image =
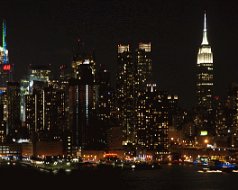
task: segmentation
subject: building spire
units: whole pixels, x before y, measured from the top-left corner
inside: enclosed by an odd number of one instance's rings
[[[206,16],[206,11],[204,11],[204,20],[203,33],[202,45],[208,45],[207,33],[207,29]]]
[[[3,59],[3,63],[6,64],[7,62],[7,57],[6,53],[7,49],[6,38],[6,22],[7,21],[3,20],[2,29],[2,44],[4,56]]]

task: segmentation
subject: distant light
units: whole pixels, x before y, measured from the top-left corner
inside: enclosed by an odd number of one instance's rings
[[[20,139],[16,142],[19,143],[25,143],[29,142],[29,139]]]
[[[11,69],[11,65],[9,64],[4,64],[3,66],[3,70],[6,71],[10,71]]]
[[[90,63],[89,59],[87,59],[82,63],[85,64],[89,64]]]
[[[200,134],[200,136],[207,136],[208,135],[208,131],[201,131]]]
[[[120,45],[122,44],[118,45],[118,53],[129,52],[129,45]]]
[[[139,43],[139,49],[145,50],[145,52],[151,52],[151,43]]]

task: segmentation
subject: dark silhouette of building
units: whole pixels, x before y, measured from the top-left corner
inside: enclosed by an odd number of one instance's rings
[[[17,135],[21,126],[20,117],[20,84],[17,82],[8,82],[7,85],[7,121],[8,135],[12,137],[11,138],[17,139],[18,138]]]

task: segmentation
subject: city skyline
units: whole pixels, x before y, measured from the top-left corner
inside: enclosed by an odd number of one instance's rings
[[[206,9],[208,20],[208,34],[210,43],[213,48],[214,58],[214,85],[215,91],[214,95],[224,96],[227,92],[230,83],[238,81],[238,78],[235,72],[236,68],[236,42],[238,40],[235,34],[238,29],[235,19],[237,16],[236,6],[215,1],[205,2],[190,2],[184,1],[176,2],[152,1],[145,3],[132,1],[128,3],[121,1],[115,1],[111,2],[105,1],[98,2],[94,1],[85,2],[77,1],[69,1],[63,4],[59,4],[44,2],[31,3],[28,1],[12,4],[4,1],[0,17],[7,20],[7,40],[9,52],[9,61],[15,65],[14,79],[19,80],[26,74],[28,64],[51,64],[54,71],[60,64],[65,64],[69,67],[72,60],[73,52],[77,39],[81,39],[91,49],[95,50],[97,64],[105,64],[112,73],[112,77],[115,72],[117,45],[121,43],[128,43],[135,47],[138,42],[152,42],[153,77],[158,84],[160,88],[179,95],[182,106],[191,108],[195,103],[196,76],[195,78],[197,50],[202,37],[203,13]]]
[[[0,49],[0,174],[14,182],[20,176],[28,180],[34,176],[37,182],[29,185],[33,188],[41,181],[47,181],[55,187],[62,184],[90,188],[95,185],[99,188],[122,189],[182,189],[207,188],[230,189],[235,183],[238,171],[238,67],[237,60],[238,6],[232,3],[227,4],[214,0],[208,2],[204,0],[198,1],[181,0],[176,2],[163,0],[154,1],[94,0],[72,0],[61,2],[36,1],[22,0],[21,2],[13,1],[2,1],[0,8],[1,32]]]

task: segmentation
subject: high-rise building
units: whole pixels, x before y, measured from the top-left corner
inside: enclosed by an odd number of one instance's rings
[[[100,66],[98,70],[96,80],[98,87],[98,94],[97,109],[97,115],[99,118],[101,120],[105,122],[109,122],[111,118],[112,104],[112,99],[113,95],[112,88],[110,84],[110,72],[102,66]]]
[[[151,151],[154,153],[155,159],[160,157],[165,154],[168,154],[168,109],[170,104],[167,92],[159,91],[157,85],[152,83],[147,85],[145,89],[145,93],[138,97],[137,124],[137,137],[136,135],[137,143],[137,148],[140,152],[139,151],[140,156],[147,153],[144,151]]]
[[[137,114],[138,106],[138,97],[144,95],[147,83],[151,80],[152,70],[151,47],[151,43],[139,43],[139,46],[133,54],[129,49],[129,45],[118,45],[118,62],[117,81],[116,86],[117,106],[119,115],[118,119],[123,132],[123,140],[122,145],[135,145],[137,140],[136,139],[136,134],[138,119]]]
[[[198,51],[197,62],[197,82],[196,86],[197,94],[197,105],[204,110],[208,111],[211,110],[212,106],[213,85],[213,56],[212,52],[211,47],[208,42],[207,34],[207,30],[206,13],[204,13],[203,37],[201,45]]]
[[[8,82],[7,85],[7,122],[7,126],[9,133],[9,134],[11,137],[16,139],[16,136],[18,132],[21,125],[20,118],[20,84],[17,82]]]
[[[100,76],[101,71],[96,70],[96,65],[95,58],[94,54],[87,51],[82,41],[78,40],[78,44],[73,58],[72,65],[72,77],[69,81],[68,92],[68,100],[69,128],[72,134],[73,155],[76,150],[85,149],[95,149],[99,147],[98,145],[103,141],[100,137],[101,133],[100,119],[104,118],[108,118],[110,114],[107,109],[98,109],[100,105],[106,105],[106,108],[110,105],[110,100],[108,103],[108,83],[109,78],[106,78],[109,76],[107,70],[103,70],[105,75]],[[100,65],[98,69],[101,69]]]
[[[25,100],[24,103],[25,101],[25,123],[26,127],[30,134],[31,134],[37,131],[37,117],[36,112],[37,106],[36,108],[37,103],[36,105],[37,100],[36,99],[36,95],[31,95],[29,94],[24,96]]]
[[[138,95],[139,95],[145,91],[146,85],[149,82],[151,82],[152,72],[152,67],[151,48],[151,43],[139,43],[139,46],[137,50],[136,49],[135,64],[135,90]]]
[[[12,75],[13,65],[9,63],[8,52],[7,48],[6,35],[6,22],[4,19],[2,26],[2,47],[0,47],[0,89],[1,91],[5,91],[7,86],[7,82],[11,81],[12,79]]]
[[[93,89],[93,85],[88,80],[85,84],[80,80],[76,79],[72,79],[69,83],[69,125],[71,129],[72,133],[72,143],[74,147],[79,148],[86,148],[87,146],[90,142],[92,133],[90,133],[91,128],[92,126],[93,104],[93,96],[94,94]]]
[[[225,115],[225,122],[226,130],[229,140],[229,142],[230,146],[234,147],[238,147],[238,84],[236,83],[232,83],[229,89],[228,96],[226,100],[225,109],[224,111]]]
[[[135,65],[132,58],[132,54],[129,48],[129,45],[118,45],[117,64],[118,62],[117,81],[116,86],[117,105],[118,109],[120,126],[121,126],[123,133],[123,145],[132,144],[134,143],[135,139],[135,104],[136,102],[134,93],[135,75]]]
[[[24,123],[26,119],[25,112],[26,114],[26,107],[25,96],[28,95],[33,94],[33,89],[37,87],[38,89],[39,84],[46,84],[50,82],[51,76],[51,70],[50,65],[30,65],[28,70],[28,74],[26,79],[21,80],[20,85],[20,117],[22,122]]]
[[[6,140],[6,123],[3,119],[3,105],[1,102],[0,107],[0,143],[4,143]]]
[[[26,126],[31,134],[37,134],[39,139],[56,140],[61,139],[63,130],[66,124],[65,111],[65,92],[60,89],[54,88],[51,86],[47,86],[47,84],[41,81],[37,81],[37,86],[36,82],[32,94],[25,95],[26,113],[25,112],[26,118]]]
[[[23,124],[25,121],[25,108],[26,110],[25,103],[25,95],[28,95],[29,93],[29,81],[25,79],[22,79],[20,82],[20,119]]]
[[[230,110],[229,106],[224,104],[220,97],[219,96],[215,96],[213,102],[212,112],[211,114],[212,134],[217,145],[217,146],[222,147],[226,146],[225,147],[229,146],[230,142],[228,141],[230,140],[229,135],[231,135],[231,123],[233,123],[233,121],[234,117],[231,117],[232,109]]]
[[[40,81],[36,81],[34,85],[34,89],[32,89],[32,93],[29,94],[24,96],[25,98],[25,111],[26,121],[25,119],[26,126],[30,133],[31,134],[38,133],[42,132],[46,130],[46,126],[44,121],[45,111],[44,107],[45,109],[44,92],[44,88],[48,86],[47,85],[45,82]]]

